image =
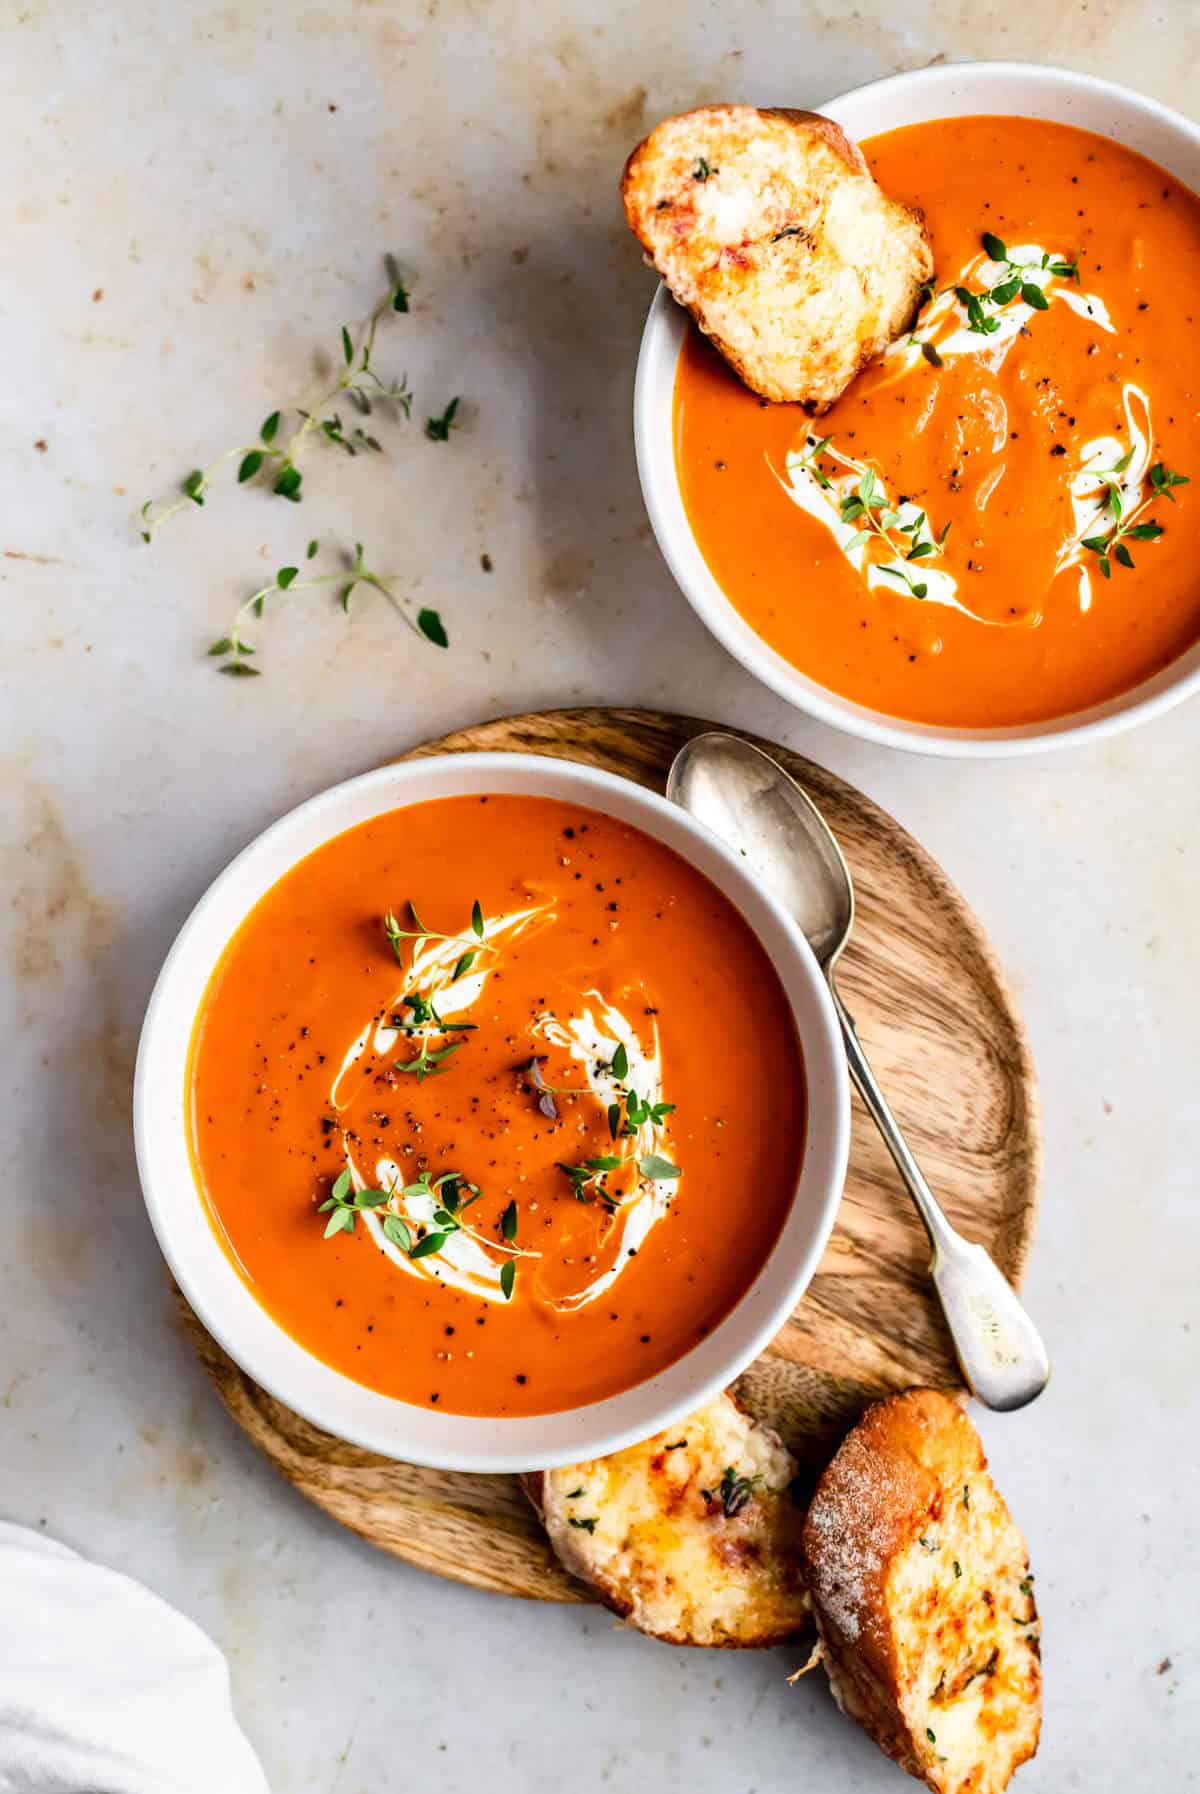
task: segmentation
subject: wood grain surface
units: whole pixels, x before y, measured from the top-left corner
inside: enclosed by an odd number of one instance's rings
[[[895,821],[858,791],[817,765],[764,741],[813,796],[841,843],[856,883],[857,932],[839,968],[839,984],[876,1072],[927,1175],[957,1226],[986,1245],[1014,1283],[1021,1279],[1035,1224],[1041,1161],[1036,1082],[1022,1026],[980,924],[937,865]],[[754,1413],[776,1425],[813,1481],[844,1431],[872,1397],[918,1383],[957,1388],[955,1361],[927,1277],[928,1243],[878,1136],[855,1095],[849,1170],[839,1217],[824,1259],[803,1301],[767,1352],[742,1376],[737,1391]],[[547,1600],[587,1600],[589,1595],[557,1566],[514,1478],[428,1471],[376,1456],[319,1431],[254,1385],[211,1339],[180,1299],[186,1326],[210,1378],[234,1420],[296,1488],[342,1523],[387,1551],[438,1574],[487,1589]],[[577,709],[500,719],[426,744],[403,757],[490,749],[542,753],[601,767],[661,791],[675,750],[691,735],[714,725],[696,719],[641,710]]]

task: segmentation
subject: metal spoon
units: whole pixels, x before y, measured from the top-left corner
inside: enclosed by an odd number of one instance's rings
[[[932,1248],[931,1271],[966,1383],[987,1407],[1002,1410],[1018,1409],[1037,1398],[1049,1378],[1049,1360],[1041,1338],[1005,1277],[982,1246],[967,1242],[949,1223],[917,1164],[876,1081],[835,983],[835,968],[852,930],[855,906],[851,877],[837,842],[809,797],[773,758],[739,737],[710,731],[693,738],[677,754],[669,774],[667,794],[742,855],[799,923],[826,977],[841,1025],[850,1073],[887,1146],[927,1230]]]

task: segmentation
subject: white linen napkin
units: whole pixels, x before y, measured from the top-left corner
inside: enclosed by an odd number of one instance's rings
[[[66,1547],[38,1533],[0,1521],[0,1794],[270,1794],[262,1771],[232,1712],[227,1664],[215,1645],[196,1625],[129,1577],[88,1562]]]

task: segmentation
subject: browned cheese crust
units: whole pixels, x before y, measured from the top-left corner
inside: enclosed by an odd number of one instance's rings
[[[991,1479],[978,1435],[958,1404],[936,1391],[914,1390],[875,1404],[845,1440],[817,1487],[803,1532],[804,1563],[827,1669],[837,1701],[904,1768],[939,1794],[1000,1794],[1016,1768],[1037,1750],[1041,1710],[1039,1626],[1025,1544]]]
[[[663,280],[747,385],[768,400],[800,402],[815,413],[829,408],[858,372],[910,326],[934,266],[921,214],[887,198],[872,178],[859,148],[831,120],[803,111],[719,104],[664,120],[634,151],[625,168],[621,190],[628,222]]]
[[[689,1418],[648,1441],[603,1458],[522,1478],[562,1565],[591,1586],[608,1606],[646,1633],[670,1643],[714,1647],[764,1647],[794,1636],[811,1625],[800,1568],[801,1513],[788,1494],[797,1466],[776,1434],[751,1418],[727,1393]]]

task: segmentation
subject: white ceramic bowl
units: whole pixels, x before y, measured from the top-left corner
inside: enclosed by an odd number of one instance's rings
[[[680,809],[623,779],[547,757],[484,753],[433,757],[379,770],[324,792],[285,816],[242,852],[216,880],[185,923],[161,970],[143,1024],[135,1080],[134,1121],[139,1174],[152,1226],[177,1283],[210,1333],[255,1381],[312,1422],[345,1439],[390,1456],[435,1467],[494,1472],[538,1468],[579,1461],[644,1438],[706,1401],[744,1369],[780,1329],[813,1274],[830,1232],[843,1184],[849,1139],[849,1095],[843,1050],[827,987],[800,930],[727,848]],[[480,793],[523,793],[579,803],[636,826],[679,853],[733,901],[772,959],[793,1011],[803,1051],[808,1103],[807,1137],[797,1193],[777,1245],[756,1281],[726,1319],[697,1347],[657,1376],[603,1401],[544,1416],[501,1419],[465,1417],[404,1403],[366,1388],[322,1363],[287,1335],[259,1305],[217,1241],[196,1188],[185,1135],[185,1065],[193,1022],[215,963],[247,912],[287,870],[333,836],[382,813],[430,799]]]
[[[856,704],[812,680],[765,642],[735,610],[707,566],[692,534],[677,481],[673,437],[673,399],[677,360],[688,329],[687,316],[662,286],[652,303],[640,349],[635,392],[634,433],[642,491],[658,544],[678,585],[712,633],[750,671],[781,696],[824,722],[870,741],[929,754],[960,757],[1010,756],[1074,744],[1114,733],[1160,713],[1200,688],[1200,644],[1128,693],[1081,712],[1043,723],[994,729],[948,728],[900,720]],[[965,115],[1004,114],[1057,121],[1110,137],[1158,163],[1191,188],[1200,191],[1200,128],[1181,115],[1121,86],[1070,71],[1017,63],[965,63],[916,70],[861,87],[819,108],[856,140],[909,124]]]

